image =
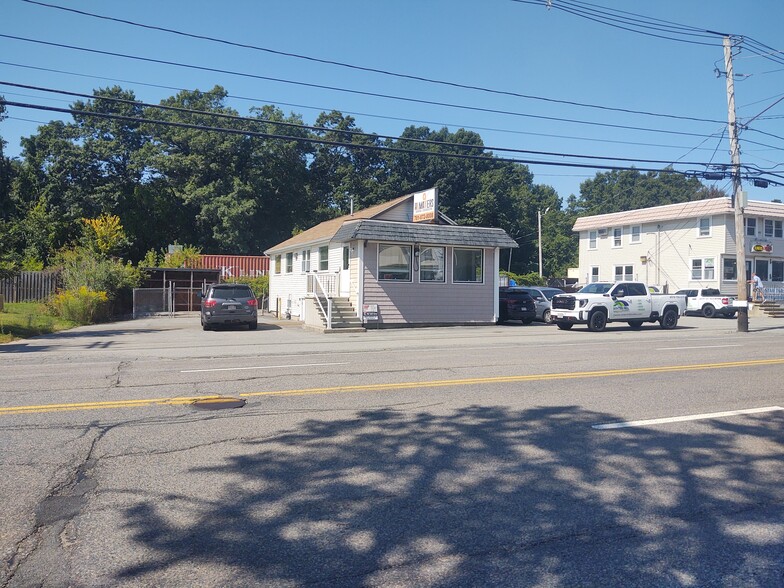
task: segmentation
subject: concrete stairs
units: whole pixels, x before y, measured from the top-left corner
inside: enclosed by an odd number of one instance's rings
[[[767,316],[773,318],[784,318],[784,306],[780,302],[774,301],[765,301],[767,302],[755,305],[758,309]]]
[[[365,332],[366,330],[348,298],[337,298],[332,298],[332,328],[327,330],[327,320],[319,308],[319,313],[322,323],[324,332],[339,332],[343,333],[352,332]],[[327,300],[320,297],[320,301],[325,310],[327,309]]]

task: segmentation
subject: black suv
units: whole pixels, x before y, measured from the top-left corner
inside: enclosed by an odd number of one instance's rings
[[[206,293],[201,296],[201,325],[204,330],[210,330],[214,325],[235,324],[246,324],[250,330],[255,330],[257,326],[257,299],[249,286],[242,284],[213,284],[207,287]]]
[[[499,324],[510,320],[520,320],[525,324],[531,324],[536,317],[536,307],[534,299],[526,289],[522,287],[505,287],[499,289]]]

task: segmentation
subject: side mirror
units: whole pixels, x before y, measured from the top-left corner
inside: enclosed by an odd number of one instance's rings
[[[622,289],[618,289],[620,290],[616,290],[613,295],[616,297],[621,298],[625,296],[625,291]]]

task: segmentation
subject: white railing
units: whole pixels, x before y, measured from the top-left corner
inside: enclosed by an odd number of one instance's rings
[[[339,274],[307,274],[307,294],[315,299],[322,313],[326,318],[327,322],[327,329],[331,329],[332,319],[332,298],[338,294],[339,290]],[[327,301],[327,309],[325,310],[321,300],[322,296]]]

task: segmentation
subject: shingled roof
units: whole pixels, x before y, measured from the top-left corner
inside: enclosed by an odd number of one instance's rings
[[[346,242],[354,240],[364,240],[461,246],[517,248],[518,244],[502,229],[495,228],[408,223],[391,221],[369,220],[356,220],[345,222],[330,240],[334,242]]]
[[[730,198],[721,197],[627,211],[578,218],[573,227],[573,231],[590,230],[601,228],[616,227],[622,225],[634,225],[690,218],[697,218],[720,214],[734,214]],[[745,216],[763,216],[771,218],[784,218],[784,204],[759,201],[749,201],[744,209]]]

